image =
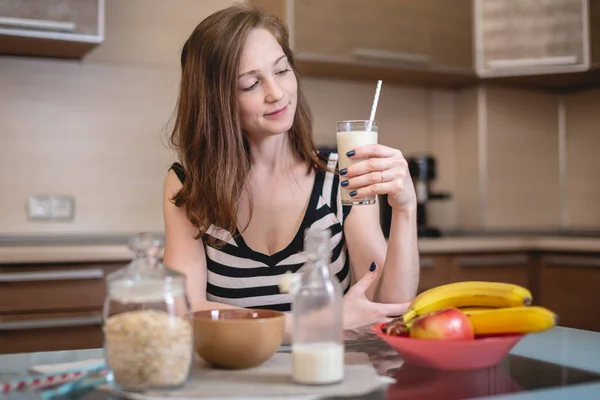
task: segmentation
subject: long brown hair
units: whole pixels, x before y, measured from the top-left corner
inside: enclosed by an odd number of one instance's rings
[[[244,5],[235,5],[214,13],[202,21],[194,30],[183,46],[181,57],[182,73],[173,129],[170,140],[185,171],[186,178],[181,189],[173,198],[174,205],[184,207],[187,217],[198,230],[197,238],[202,237],[212,224],[229,232],[234,237],[237,232],[237,202],[243,190],[250,166],[248,143],[243,135],[237,107],[237,78],[241,53],[249,31],[255,28],[265,28],[272,33],[282,48],[294,73],[298,76],[289,42],[288,30],[277,17],[265,13],[261,9]],[[307,168],[327,169],[324,160],[317,154],[312,138],[312,117],[299,81],[297,107],[292,126],[288,134],[294,154],[306,163]],[[223,242],[209,236],[208,243],[219,247]]]

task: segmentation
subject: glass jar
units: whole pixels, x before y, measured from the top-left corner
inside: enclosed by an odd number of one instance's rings
[[[342,289],[338,278],[332,275],[329,268],[330,256],[329,242],[331,235],[330,230],[320,230],[308,229],[305,233],[305,252],[307,260],[303,267],[299,285],[293,297],[292,304],[293,325],[292,336],[292,378],[298,383],[315,385],[339,383],[344,378],[344,350],[342,316]]]
[[[190,306],[185,287],[185,276],[170,269],[161,262],[163,242],[151,234],[143,233],[132,237],[129,248],[135,253],[132,262],[123,268],[107,276],[107,293],[103,309],[104,352],[109,372],[107,378],[109,383],[122,390],[137,391],[152,389],[168,389],[181,387],[187,382],[193,361],[193,330]]]

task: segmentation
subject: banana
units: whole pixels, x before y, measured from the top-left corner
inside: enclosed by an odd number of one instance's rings
[[[459,307],[460,311],[464,312],[463,313],[468,315],[472,313],[477,313],[483,311],[487,311],[497,309],[497,307]]]
[[[558,316],[550,310],[539,306],[520,306],[483,310],[476,310],[465,312],[473,327],[475,335],[514,333],[526,333],[541,332],[549,329],[558,324]]]
[[[465,281],[442,285],[428,290],[415,297],[411,303],[407,311],[403,316],[403,320],[407,322],[419,316],[431,311],[449,307],[503,307],[526,306],[531,304],[532,300],[532,296],[529,290],[520,286],[513,284],[498,282],[476,281]]]

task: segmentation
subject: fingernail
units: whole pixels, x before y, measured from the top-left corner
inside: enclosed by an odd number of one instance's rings
[[[346,153],[347,157],[351,157],[355,155],[355,151],[353,150],[350,151]]]
[[[354,196],[356,196],[357,192],[355,191],[353,191],[348,194],[353,197]]]
[[[345,168],[339,171],[340,176],[341,175],[345,175],[347,173],[347,169]]]
[[[342,182],[341,181],[341,186],[344,187],[348,186],[349,184],[350,183],[346,180]]]
[[[373,262],[372,263],[370,266],[369,270],[370,272],[374,272],[376,268],[376,264],[377,263]]]

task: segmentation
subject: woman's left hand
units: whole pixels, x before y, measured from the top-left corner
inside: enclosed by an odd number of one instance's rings
[[[393,209],[401,211],[414,211],[416,207],[416,194],[408,168],[408,164],[401,151],[379,144],[374,144],[358,147],[346,154],[352,160],[358,161],[347,168],[340,171],[341,186],[349,190],[352,197],[358,199],[371,195],[379,195],[386,194],[390,205]]]

